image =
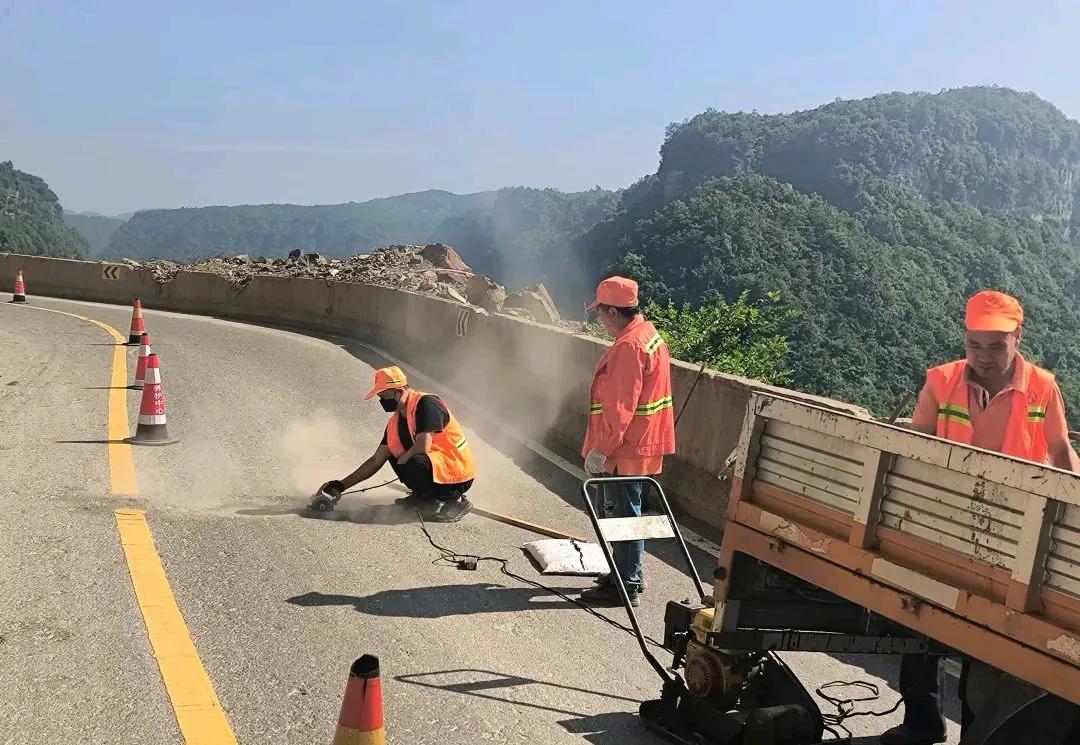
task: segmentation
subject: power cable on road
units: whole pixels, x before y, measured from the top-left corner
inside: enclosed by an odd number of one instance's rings
[[[484,556],[469,554],[460,554],[437,543],[431,535],[419,508],[415,511],[420,521],[420,528],[431,545],[440,555],[430,563],[434,565],[463,569],[470,564],[474,567],[481,562],[490,562],[499,564],[501,573],[520,582],[552,594],[598,618],[608,624],[632,636],[636,636],[633,629],[601,613],[591,606],[556,589],[518,574],[509,569],[509,559],[502,557]],[[645,635],[645,640],[657,649],[666,649],[663,644]]]

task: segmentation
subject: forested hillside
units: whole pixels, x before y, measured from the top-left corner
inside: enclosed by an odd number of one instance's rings
[[[612,270],[638,277],[674,346],[726,370],[767,370],[769,379],[791,381],[798,388],[887,410],[920,384],[925,368],[961,355],[961,319],[965,297],[981,288],[1003,289],[1020,297],[1027,310],[1024,351],[1058,373],[1074,420],[1080,419],[1080,125],[1032,93],[980,86],[925,94],[890,93],[856,101],[837,101],[803,113],[764,115],[709,110],[666,129],[657,171],[618,192],[599,189],[575,193],[518,187],[462,196],[436,190],[345,205],[302,207],[289,204],[143,211],[118,228],[109,240],[106,256],[189,258],[227,252],[279,257],[294,247],[340,257],[392,243],[452,243],[475,269],[514,286],[542,280],[567,311],[582,308],[598,278]],[[0,170],[7,201],[18,206],[22,226],[17,234],[0,221],[0,245],[77,254],[86,248],[69,230],[46,238],[43,229],[56,230],[59,206],[42,181],[22,174],[19,201],[11,202],[12,165]],[[737,328],[744,347],[755,351],[748,357],[717,335],[716,328]]]
[[[85,239],[63,222],[63,211],[57,197],[40,177],[15,169],[11,161],[0,162],[0,251],[37,255],[77,258],[86,257],[88,248]]]
[[[296,248],[341,258],[389,244],[441,242],[452,244],[475,269],[514,286],[548,279],[560,280],[567,265],[581,263],[573,253],[576,241],[592,226],[613,213],[619,193],[597,189],[571,194],[556,190],[516,187],[465,195],[431,191],[373,200],[369,202],[322,206],[272,205],[197,208],[141,211],[115,231],[103,255],[114,257],[189,259],[222,253],[281,256]]]
[[[935,94],[887,94],[860,101],[839,101],[811,111],[777,116],[707,112],[668,129],[658,171],[625,190],[614,215],[591,229],[577,250],[591,262],[590,277],[614,269],[639,277],[649,298],[708,306],[717,296],[733,302],[746,289],[752,301],[773,292],[799,315],[785,328],[791,342],[787,364],[796,387],[866,404],[884,412],[918,385],[927,366],[960,356],[963,299],[980,288],[997,288],[1019,295],[1027,310],[1024,349],[1057,372],[1073,412],[1080,410],[1080,254],[1074,239],[1078,222],[1076,173],[1080,165],[1080,126],[1034,95],[998,88],[972,88]]]
[[[392,243],[418,243],[427,241],[433,229],[448,218],[475,210],[489,209],[496,199],[493,191],[461,196],[442,191],[428,191],[365,202],[318,206],[272,205],[190,208],[140,211],[114,233],[108,251],[112,257],[160,257],[184,259],[223,253],[247,253],[252,255],[281,256],[296,248],[337,256],[347,256]]]
[[[77,231],[88,242],[90,255],[96,257],[104,255],[107,251],[109,243],[113,234],[127,219],[120,217],[111,217],[93,213],[69,212],[65,210],[62,216],[65,224]]]
[[[580,273],[581,261],[574,251],[575,241],[587,230],[614,211],[620,193],[596,188],[585,192],[567,193],[552,189],[513,187],[498,190],[493,206],[486,210],[475,210],[448,219],[431,232],[431,240],[452,244],[458,249],[474,269],[511,286],[521,286],[539,281],[552,283],[556,290],[565,285],[567,277]],[[574,302],[571,298],[560,296],[563,301]]]

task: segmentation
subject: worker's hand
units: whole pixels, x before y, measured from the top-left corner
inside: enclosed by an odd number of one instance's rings
[[[404,466],[413,456],[412,451],[405,451],[397,460],[397,464],[400,466]]]
[[[596,476],[605,474],[606,455],[593,448],[587,455],[585,459],[584,469],[587,474]]]
[[[318,490],[334,496],[339,497],[341,496],[345,489],[343,483],[338,480],[332,480],[323,484]]]

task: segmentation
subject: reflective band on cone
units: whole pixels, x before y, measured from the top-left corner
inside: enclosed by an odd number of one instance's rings
[[[144,332],[141,336],[136,369],[135,378],[133,386],[137,388],[143,388],[146,375],[146,363],[148,358],[151,353],[151,346],[148,334]]]
[[[177,441],[170,438],[166,423],[166,403],[160,373],[159,357],[152,352],[147,356],[143,389],[136,433],[129,441],[134,444],[155,445],[171,444]]]
[[[383,708],[379,664],[379,658],[372,655],[365,655],[355,661],[351,667],[335,734],[332,745],[385,745],[385,734],[383,724]]]
[[[140,343],[141,337],[145,330],[145,326],[142,313],[142,308],[140,299],[135,299],[134,302],[128,342],[129,345],[136,345]]]
[[[25,286],[22,272],[20,268],[17,272],[14,289],[12,301],[16,303],[22,302],[26,302]]]

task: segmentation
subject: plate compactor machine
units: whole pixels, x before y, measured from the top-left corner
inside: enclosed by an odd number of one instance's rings
[[[661,698],[641,703],[640,716],[645,725],[669,741],[686,745],[807,745],[820,742],[825,727],[819,710],[810,694],[774,652],[762,650],[740,651],[718,648],[713,642],[713,607],[661,487],[655,480],[645,477],[592,478],[582,484],[586,508],[643,655],[662,681]],[[675,538],[695,588],[698,600],[670,601],[666,609],[663,648],[674,656],[668,668],[657,659],[641,628],[612,554],[611,542]],[[642,482],[650,501],[661,508],[662,513],[633,518],[604,519],[603,515],[611,507],[604,490],[622,482]]]
[[[760,563],[740,566],[740,586],[730,597],[741,595],[744,606],[740,615],[748,628],[717,631],[714,627],[714,609],[660,485],[648,477],[607,477],[586,480],[583,485],[584,502],[642,653],[661,680],[661,697],[640,704],[641,722],[666,740],[681,745],[810,745],[821,742],[827,724],[812,695],[774,650],[804,648],[808,651],[860,651],[860,644],[894,645],[896,653],[927,651],[926,639],[869,635],[867,611],[834,597],[814,597],[818,618],[800,618],[798,631],[776,627],[776,620],[784,617],[785,602],[802,590],[797,580]],[[669,666],[662,665],[652,650],[657,645],[644,635],[612,554],[611,544],[621,541],[673,538],[686,564],[697,598],[667,603],[662,649],[673,656]],[[604,490],[622,482],[642,482],[654,513],[640,517],[604,519],[611,507]],[[819,631],[806,631],[808,623]],[[796,605],[805,609],[806,598]]]

